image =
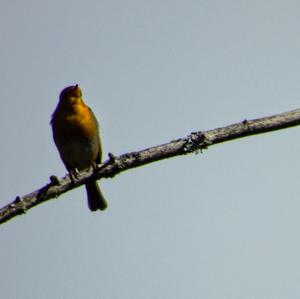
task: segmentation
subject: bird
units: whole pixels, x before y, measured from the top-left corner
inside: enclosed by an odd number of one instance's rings
[[[57,148],[61,158],[72,179],[72,175],[78,171],[92,167],[95,169],[97,164],[101,164],[102,151],[99,133],[99,124],[94,114],[84,101],[82,95],[82,91],[78,84],[66,87],[62,90],[59,96],[59,100],[51,119],[51,123],[54,142]],[[93,212],[99,210],[105,210],[107,207],[107,203],[96,181],[90,181],[85,184],[87,195],[88,208]]]

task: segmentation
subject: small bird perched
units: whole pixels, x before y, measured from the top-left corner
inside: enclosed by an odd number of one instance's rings
[[[101,162],[102,151],[101,146],[98,127],[99,127],[97,120],[92,111],[84,102],[82,96],[82,91],[78,85],[67,87],[61,91],[59,98],[59,102],[52,116],[51,122],[54,141],[60,154],[62,160],[71,175],[73,171],[87,169],[85,168],[94,167]],[[92,211],[107,209],[107,204],[96,181],[86,183],[87,198],[89,209]]]

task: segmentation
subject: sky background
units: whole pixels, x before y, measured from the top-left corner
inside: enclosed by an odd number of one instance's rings
[[[248,119],[262,117],[300,108],[300,1],[252,1],[190,0],[184,1],[106,0],[74,1],[0,0],[0,87],[1,185],[0,196],[1,206],[46,184],[52,174],[63,177],[66,171],[54,145],[49,120],[57,104],[59,92],[66,86],[77,83],[81,86],[86,101],[100,121],[105,160],[109,151],[117,155],[161,144],[185,136],[194,131],[211,129]],[[173,158],[124,172],[113,179],[101,180],[101,186],[110,206],[105,212],[91,213],[87,207],[85,189],[81,187],[32,209],[26,214],[13,219],[0,227],[1,261],[0,280],[1,298],[53,299],[108,298],[155,299],[178,298],[239,299],[298,298],[300,293],[300,172],[300,126],[212,146],[202,154]]]

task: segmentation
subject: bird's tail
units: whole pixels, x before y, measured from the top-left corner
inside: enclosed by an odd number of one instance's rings
[[[105,210],[107,207],[107,203],[103,195],[102,194],[100,189],[96,181],[93,181],[86,183],[86,187],[88,203],[88,206],[91,211],[101,210]]]

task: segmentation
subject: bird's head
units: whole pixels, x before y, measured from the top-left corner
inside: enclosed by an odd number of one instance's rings
[[[61,104],[65,104],[67,105],[71,104],[76,104],[77,102],[82,100],[82,92],[78,84],[70,86],[69,86],[63,89],[60,94],[59,99]]]

